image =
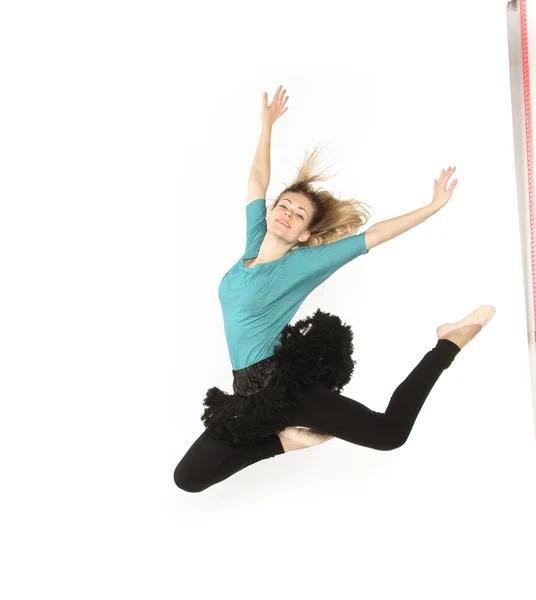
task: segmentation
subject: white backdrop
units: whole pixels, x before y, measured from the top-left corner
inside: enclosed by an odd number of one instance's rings
[[[534,597],[535,449],[526,336],[514,159],[505,1],[302,3],[298,2],[186,4],[169,2],[20,3],[1,8],[1,97],[1,407],[3,597],[13,600],[49,596],[60,598],[248,598],[352,596],[374,600],[412,598]],[[202,397],[210,386],[231,390],[232,375],[216,288],[222,276],[244,251],[247,181],[259,134],[262,92],[272,96],[280,83],[288,89],[288,112],[273,126],[270,201],[291,181],[307,147],[330,141],[332,170],[343,172],[325,185],[346,197],[359,197],[373,208],[369,226],[428,204],[440,169],[455,165],[459,183],[447,207],[422,224],[343,267],[308,297],[293,321],[321,308],[337,314],[354,328],[356,371],[344,394],[383,411],[395,389],[436,343],[436,326],[458,320],[482,304],[494,304],[498,314],[459,355],[433,388],[406,444],[394,452],[379,452],[335,439],[321,446],[262,461],[199,494],[189,494],[174,486],[173,468],[201,432]]]

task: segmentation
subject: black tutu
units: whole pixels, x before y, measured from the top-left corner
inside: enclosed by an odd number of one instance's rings
[[[297,406],[310,387],[319,384],[333,391],[340,393],[342,389],[351,379],[356,361],[352,360],[353,346],[353,333],[351,327],[342,323],[340,317],[318,310],[312,315],[283,328],[280,342],[274,349],[273,355],[246,368],[234,371],[233,394],[229,394],[216,387],[209,388],[203,403],[205,409],[201,417],[207,433],[218,440],[233,443],[257,441],[292,425],[292,408]]]

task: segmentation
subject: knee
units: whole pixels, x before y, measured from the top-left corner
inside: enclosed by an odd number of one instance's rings
[[[398,449],[404,445],[404,442],[393,441],[389,441],[383,448],[380,448],[385,451],[393,451],[397,449]]]
[[[190,472],[179,463],[175,469],[174,474],[174,481],[177,486],[184,491],[193,493],[200,492],[206,489],[210,486],[202,481],[197,480],[190,471]]]
[[[395,430],[396,431],[390,431],[389,435],[386,437],[382,450],[388,451],[392,451],[401,448],[406,442],[408,438],[408,435]]]

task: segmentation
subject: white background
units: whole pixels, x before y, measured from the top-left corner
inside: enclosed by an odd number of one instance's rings
[[[1,82],[0,354],[2,495],[2,596],[11,600],[31,598],[249,598],[349,596],[368,599],[534,598],[536,464],[516,190],[505,1],[340,2],[92,2],[20,2],[1,8],[0,23]],[[383,411],[393,392],[436,342],[436,326],[460,319],[483,303],[496,306],[496,316],[462,352],[433,388],[406,444],[394,452],[378,452],[339,440],[258,463],[200,494],[190,494],[174,486],[173,468],[202,431],[202,398],[210,386],[231,390],[232,377],[217,292],[219,280],[244,251],[247,181],[259,135],[262,93],[271,99],[280,83],[288,89],[288,112],[273,126],[270,201],[291,181],[306,149],[329,141],[337,177],[324,185],[347,198],[360,198],[373,208],[368,226],[427,205],[440,170],[456,164],[459,183],[449,203],[429,220],[341,268],[307,298],[293,321],[321,308],[337,314],[354,329],[356,371],[343,394]]]

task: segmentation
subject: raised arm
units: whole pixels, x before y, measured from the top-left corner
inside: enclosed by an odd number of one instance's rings
[[[286,89],[281,92],[282,86],[280,86],[276,92],[270,106],[267,105],[267,96],[266,91],[263,95],[263,100],[261,116],[262,124],[262,128],[256,152],[248,181],[248,196],[247,203],[251,202],[259,198],[264,198],[270,181],[270,148],[272,128],[276,120],[289,109],[283,108],[288,98],[288,96],[283,100]]]
[[[272,127],[268,125],[263,125],[258,144],[256,153],[249,177],[248,182],[248,189],[247,204],[259,198],[265,198],[270,179],[270,148]]]
[[[406,214],[374,224],[365,231],[366,244],[368,249],[390,240],[411,229],[417,225],[423,222],[436,213],[447,204],[458,181],[455,178],[447,189],[446,186],[456,168],[455,166],[442,171],[438,180],[434,180],[434,187],[433,198],[430,204]]]
[[[421,223],[437,212],[439,209],[431,205],[427,205],[409,213],[374,224],[364,232],[367,246],[369,250],[374,247],[396,237]]]

